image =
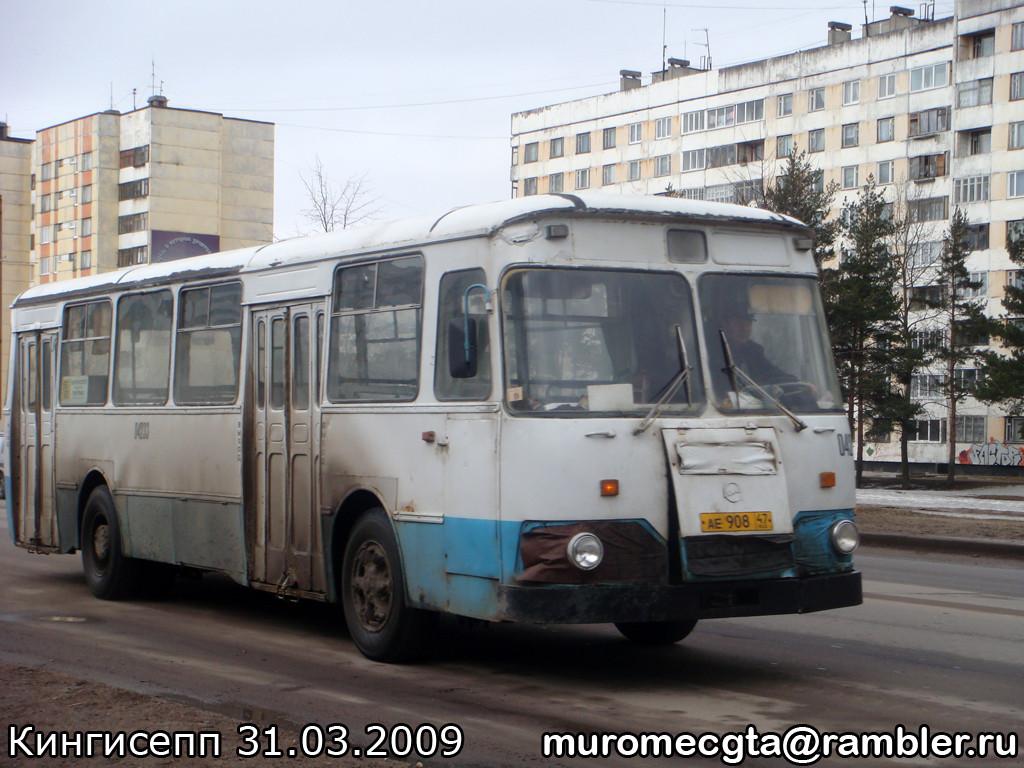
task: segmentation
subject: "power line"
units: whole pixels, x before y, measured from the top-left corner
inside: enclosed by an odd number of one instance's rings
[[[853,5],[859,5],[859,3],[848,3],[841,5],[823,6],[819,5],[814,7],[791,5],[770,6],[761,4],[751,5],[731,5],[712,3],[683,3],[661,2],[654,0],[585,0],[588,2],[632,6],[648,6],[690,9],[723,10],[770,11],[783,10],[804,10],[808,11],[849,9]]]

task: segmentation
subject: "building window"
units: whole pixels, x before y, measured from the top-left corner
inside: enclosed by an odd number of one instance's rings
[[[892,183],[894,179],[894,161],[890,160],[888,161],[882,161],[878,163],[877,179],[878,183],[883,185]]]
[[[128,149],[120,151],[120,168],[137,167],[143,166],[149,162],[150,149],[148,145]]]
[[[928,65],[910,70],[910,91],[914,92],[942,87],[948,85],[948,75],[949,65],[947,61],[940,64]]]
[[[120,183],[118,188],[119,198],[121,201],[149,196],[149,178]],[[532,146],[534,150],[534,159],[526,162],[536,162],[536,155],[537,143],[531,145],[527,145],[527,157],[529,154],[529,148]]]
[[[88,152],[82,154],[80,158],[80,163],[79,167],[82,172],[93,169],[93,153]]]
[[[548,176],[548,187],[549,193],[561,193],[563,190],[563,173],[555,173]]]
[[[630,160],[628,166],[628,177],[630,181],[637,181],[641,179],[641,160]]]
[[[707,125],[708,129],[727,127],[735,124],[736,120],[736,109],[734,104],[729,106],[719,107],[707,110]]]
[[[782,135],[777,137],[777,144],[776,155],[778,158],[782,158],[791,156],[793,152],[793,139],[792,135]]]
[[[760,161],[764,159],[764,140],[748,142],[741,143],[736,145],[737,153],[737,162],[743,164]]]
[[[82,186],[79,197],[79,201],[83,204],[92,202],[93,196],[93,186],[91,185]]]
[[[986,442],[986,417],[977,415],[958,415],[956,422],[956,442],[961,443],[982,443]]]
[[[939,374],[915,374],[911,376],[910,393],[911,398],[915,400],[926,399],[933,399],[942,398],[945,385],[945,375]]]
[[[759,99],[746,102],[736,105],[736,120],[737,124],[759,121],[763,119],[764,115],[764,99]]]
[[[1011,74],[1010,87],[1010,100],[1019,100],[1024,98],[1024,72],[1020,72]]]
[[[860,84],[859,80],[851,80],[843,83],[843,105],[850,105],[859,103],[860,99]]]
[[[958,84],[957,89],[957,105],[960,108],[971,107],[982,105],[988,105],[992,103],[993,80],[992,77]]]
[[[980,223],[967,226],[967,246],[969,251],[987,250],[990,246],[990,227],[989,223]]]
[[[602,145],[603,149],[613,149],[616,145],[616,127],[608,127],[603,129],[602,134]]]
[[[127,248],[118,250],[118,259],[117,264],[118,268],[140,264],[144,264],[148,262],[148,246],[139,246],[137,247]]]
[[[846,166],[842,168],[842,186],[846,189],[854,188],[858,186],[858,166]]]
[[[1012,24],[1011,43],[1011,50],[1014,51],[1024,49],[1024,22],[1021,22]]]
[[[991,150],[991,128],[985,128],[979,130],[963,131],[958,134],[958,156],[971,156],[984,154],[988,154]]]
[[[629,133],[628,144],[637,144],[642,141],[643,129],[643,122],[636,122],[629,125]]]
[[[39,207],[40,213],[45,213],[51,211],[53,208],[53,196],[49,194],[44,194],[39,197]]]
[[[1024,171],[1013,171],[1008,174],[1008,197],[1014,198],[1024,196]]]
[[[824,129],[816,129],[808,131],[808,152],[812,153],[819,152],[823,152],[825,149],[825,133]]]
[[[40,181],[46,181],[52,179],[54,174],[54,165],[51,161],[50,163],[45,163],[40,166]]]
[[[988,272],[969,272],[966,281],[958,286],[956,292],[958,298],[968,299],[986,297],[988,293]]]
[[[876,131],[877,137],[877,142],[881,143],[886,142],[893,141],[895,133],[894,129],[895,125],[895,117],[878,118]]]
[[[80,269],[90,269],[92,266],[92,254],[91,250],[85,250],[80,253],[79,261]]]
[[[1008,270],[1006,273],[1006,286],[1013,287],[1020,289],[1024,289],[1024,270]]]
[[[524,164],[537,162],[539,154],[539,142],[531,142],[524,145],[523,160]],[[132,197],[137,197],[141,195],[132,195],[122,196],[118,199],[129,199]],[[121,183],[120,187],[123,190],[126,185]],[[136,182],[129,182],[130,185]]]
[[[602,185],[607,186],[615,183],[615,171],[616,167],[615,164],[607,164],[602,167]]]
[[[576,134],[576,154],[583,154],[591,152],[591,134],[587,132]]]
[[[40,275],[49,274],[50,272],[51,257],[40,257],[39,262],[39,271]]]
[[[92,233],[92,218],[83,218],[80,223],[80,228],[79,232],[82,237],[90,236]]]
[[[793,110],[793,94],[791,93],[779,95],[777,98],[777,117],[782,117],[791,115]]]
[[[704,122],[705,110],[698,110],[685,113],[682,117],[682,133],[689,133],[704,130]]]
[[[908,121],[908,133],[910,137],[925,136],[944,131],[949,130],[949,107],[941,107],[910,114]]]
[[[145,230],[147,227],[148,214],[144,212],[119,217],[118,222],[118,233],[123,234]]]
[[[729,144],[720,146],[708,148],[706,154],[706,164],[708,168],[722,167],[735,164],[737,163],[737,144]]]
[[[590,187],[590,172],[589,167],[585,169],[580,169],[575,172],[575,188],[578,190],[586,189]]]
[[[825,88],[813,88],[808,93],[808,112],[819,111],[825,109]]]
[[[940,197],[925,198],[908,201],[908,208],[912,222],[936,221],[948,219],[948,197],[944,196]]]
[[[655,156],[655,176],[660,177],[670,175],[671,171],[671,155],[665,155]]]
[[[702,147],[701,149],[687,150],[682,153],[682,168],[683,172],[703,169],[705,166],[705,151]]]
[[[524,179],[523,188],[524,192],[524,196],[531,196],[537,194],[537,177],[529,177]]]
[[[1024,219],[1007,221],[1006,226],[1006,233],[1007,243],[1016,242],[1024,238]]]
[[[943,247],[943,241],[926,241],[924,242],[911,243],[908,247],[911,266],[918,268],[925,268],[932,265],[937,262],[941,254]]]
[[[959,179],[954,180],[954,190],[956,203],[968,203],[986,201],[990,199],[990,177],[986,175],[984,176],[976,176]]]
[[[938,153],[940,154],[925,155],[909,158],[909,177],[914,180],[932,179],[946,175],[947,166],[946,159],[946,153]]]
[[[1024,442],[1024,417],[1006,417],[1005,422],[1005,442],[1010,443],[1017,443]],[[1014,26],[1016,33],[1016,28],[1020,27],[1024,28],[1024,23],[1015,25]]]
[[[929,442],[946,443],[946,419],[932,419],[930,420],[918,420],[909,422],[909,440],[917,442]]]
[[[557,137],[550,140],[549,145],[549,158],[553,159],[563,157],[564,153],[564,137]]]
[[[852,123],[842,125],[842,147],[856,147],[859,143],[859,123]]]
[[[721,202],[732,203],[736,201],[735,188],[733,184],[729,183],[710,186],[705,189],[705,200],[712,202]]]
[[[1024,122],[1015,122],[1010,124],[1009,129],[1009,149],[1019,149],[1024,147]]]
[[[970,35],[964,35],[962,49],[965,58],[973,59],[991,56],[994,54],[995,44],[995,35],[994,30],[988,30]]]
[[[896,76],[894,73],[880,76],[878,79],[878,98],[883,99],[891,97],[896,94]]]
[[[655,122],[655,127],[656,139],[663,139],[671,136],[671,129],[672,117],[663,117],[657,119]]]

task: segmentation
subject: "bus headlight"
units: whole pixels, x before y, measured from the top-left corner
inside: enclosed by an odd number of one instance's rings
[[[860,539],[858,530],[855,524],[849,520],[841,520],[833,525],[830,529],[830,539],[833,546],[837,552],[843,555],[847,555],[851,554],[858,548]]]
[[[567,554],[570,561],[577,567],[585,571],[590,571],[599,566],[603,559],[603,544],[595,534],[587,532],[583,532],[575,535],[571,538],[567,546]]]

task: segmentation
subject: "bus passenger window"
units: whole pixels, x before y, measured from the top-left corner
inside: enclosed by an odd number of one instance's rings
[[[115,354],[115,371],[113,401],[117,405],[165,405],[168,397],[173,303],[171,291],[164,290],[155,292],[121,297],[117,307],[117,330]]]
[[[109,372],[111,307],[109,301],[99,301],[65,308],[61,349],[61,368],[60,403],[65,406],[100,405],[106,404]]]
[[[415,399],[417,392],[422,308],[423,258],[417,255],[366,265],[338,269],[335,274],[327,387],[328,398],[333,402],[356,401],[407,401]]]
[[[491,395],[491,370],[488,316],[485,307],[486,296],[483,290],[474,289],[467,295],[466,291],[470,286],[486,284],[486,276],[482,268],[446,273],[441,279],[439,293],[439,308],[437,338],[437,352],[435,356],[435,394],[438,400],[484,400]],[[448,364],[449,325],[454,321],[462,322],[466,319],[465,308],[468,299],[469,318],[476,320],[477,369],[475,377],[455,379],[451,376]]]
[[[25,348],[22,397],[26,412],[32,413],[36,410],[38,386],[37,388],[38,375],[36,356],[36,347],[35,343],[29,343]]]
[[[261,408],[265,408],[266,404],[265,394],[266,374],[266,330],[264,321],[259,321],[257,331],[257,360],[256,364],[257,398],[257,407]]]
[[[239,282],[181,290],[175,356],[174,398],[176,403],[183,405],[232,404],[236,401],[241,340],[241,286]]]
[[[42,380],[40,385],[42,405],[42,411],[49,412],[52,408],[52,343],[49,339],[45,339],[42,343],[42,355],[41,359],[42,367]]]

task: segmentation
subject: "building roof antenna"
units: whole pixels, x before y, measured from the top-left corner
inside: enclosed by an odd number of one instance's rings
[[[661,66],[663,72],[667,69],[667,63],[666,59],[667,55],[667,6],[663,4],[663,29],[662,52],[662,61]]]
[[[705,36],[705,43],[694,43],[697,45],[705,47],[707,52],[702,61],[702,68],[706,70],[712,69],[712,60],[710,46],[709,29],[705,27],[706,28],[693,28],[691,31],[703,32]]]

